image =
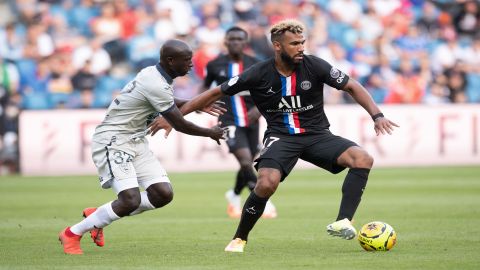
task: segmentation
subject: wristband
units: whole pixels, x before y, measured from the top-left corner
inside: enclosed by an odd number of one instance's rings
[[[375,121],[379,118],[385,117],[384,116],[384,114],[382,113],[378,113],[372,116],[372,120]]]

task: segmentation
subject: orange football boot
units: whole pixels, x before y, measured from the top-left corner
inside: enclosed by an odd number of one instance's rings
[[[76,235],[70,232],[71,233],[66,233],[67,229],[68,230],[68,232],[70,227],[66,228],[60,232],[59,237],[59,241],[61,242],[65,254],[78,255],[84,254],[83,253],[83,252],[80,245],[81,236]]]
[[[97,246],[102,247],[104,246],[104,241],[103,228],[95,228],[91,230],[90,229],[90,234],[93,241]],[[92,213],[96,211],[97,208],[92,207],[90,208],[85,208],[83,211],[83,215],[85,218],[92,214]]]

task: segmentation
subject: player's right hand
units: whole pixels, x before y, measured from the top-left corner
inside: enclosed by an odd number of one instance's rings
[[[219,146],[220,144],[220,139],[225,140],[228,133],[228,127],[220,127],[221,123],[220,121],[218,124],[210,129],[212,134],[209,137],[216,141]]]

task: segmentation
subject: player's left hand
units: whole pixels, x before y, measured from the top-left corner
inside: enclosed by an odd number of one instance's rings
[[[375,125],[374,128],[375,131],[377,136],[381,134],[384,135],[387,133],[391,135],[394,128],[395,127],[400,127],[397,124],[384,117],[379,117],[381,118],[377,118],[374,122]]]
[[[211,104],[204,107],[204,108],[200,111],[205,112],[213,116],[217,117],[224,114],[227,110],[228,109],[224,108],[225,103],[222,101],[215,101],[215,102]]]
[[[162,117],[157,117],[148,127],[148,128],[150,131],[151,136],[154,136],[159,130],[163,129],[165,130],[165,134],[164,137],[167,138],[172,129],[172,128],[168,122]]]

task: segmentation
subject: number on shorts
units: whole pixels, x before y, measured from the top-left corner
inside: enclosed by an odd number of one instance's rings
[[[265,140],[264,144],[264,148],[268,148],[269,147],[275,142],[281,139],[277,137],[269,137]]]
[[[131,162],[132,160],[132,156],[122,151],[115,151],[111,154],[113,154],[113,159],[116,164],[121,164],[125,162]]]

